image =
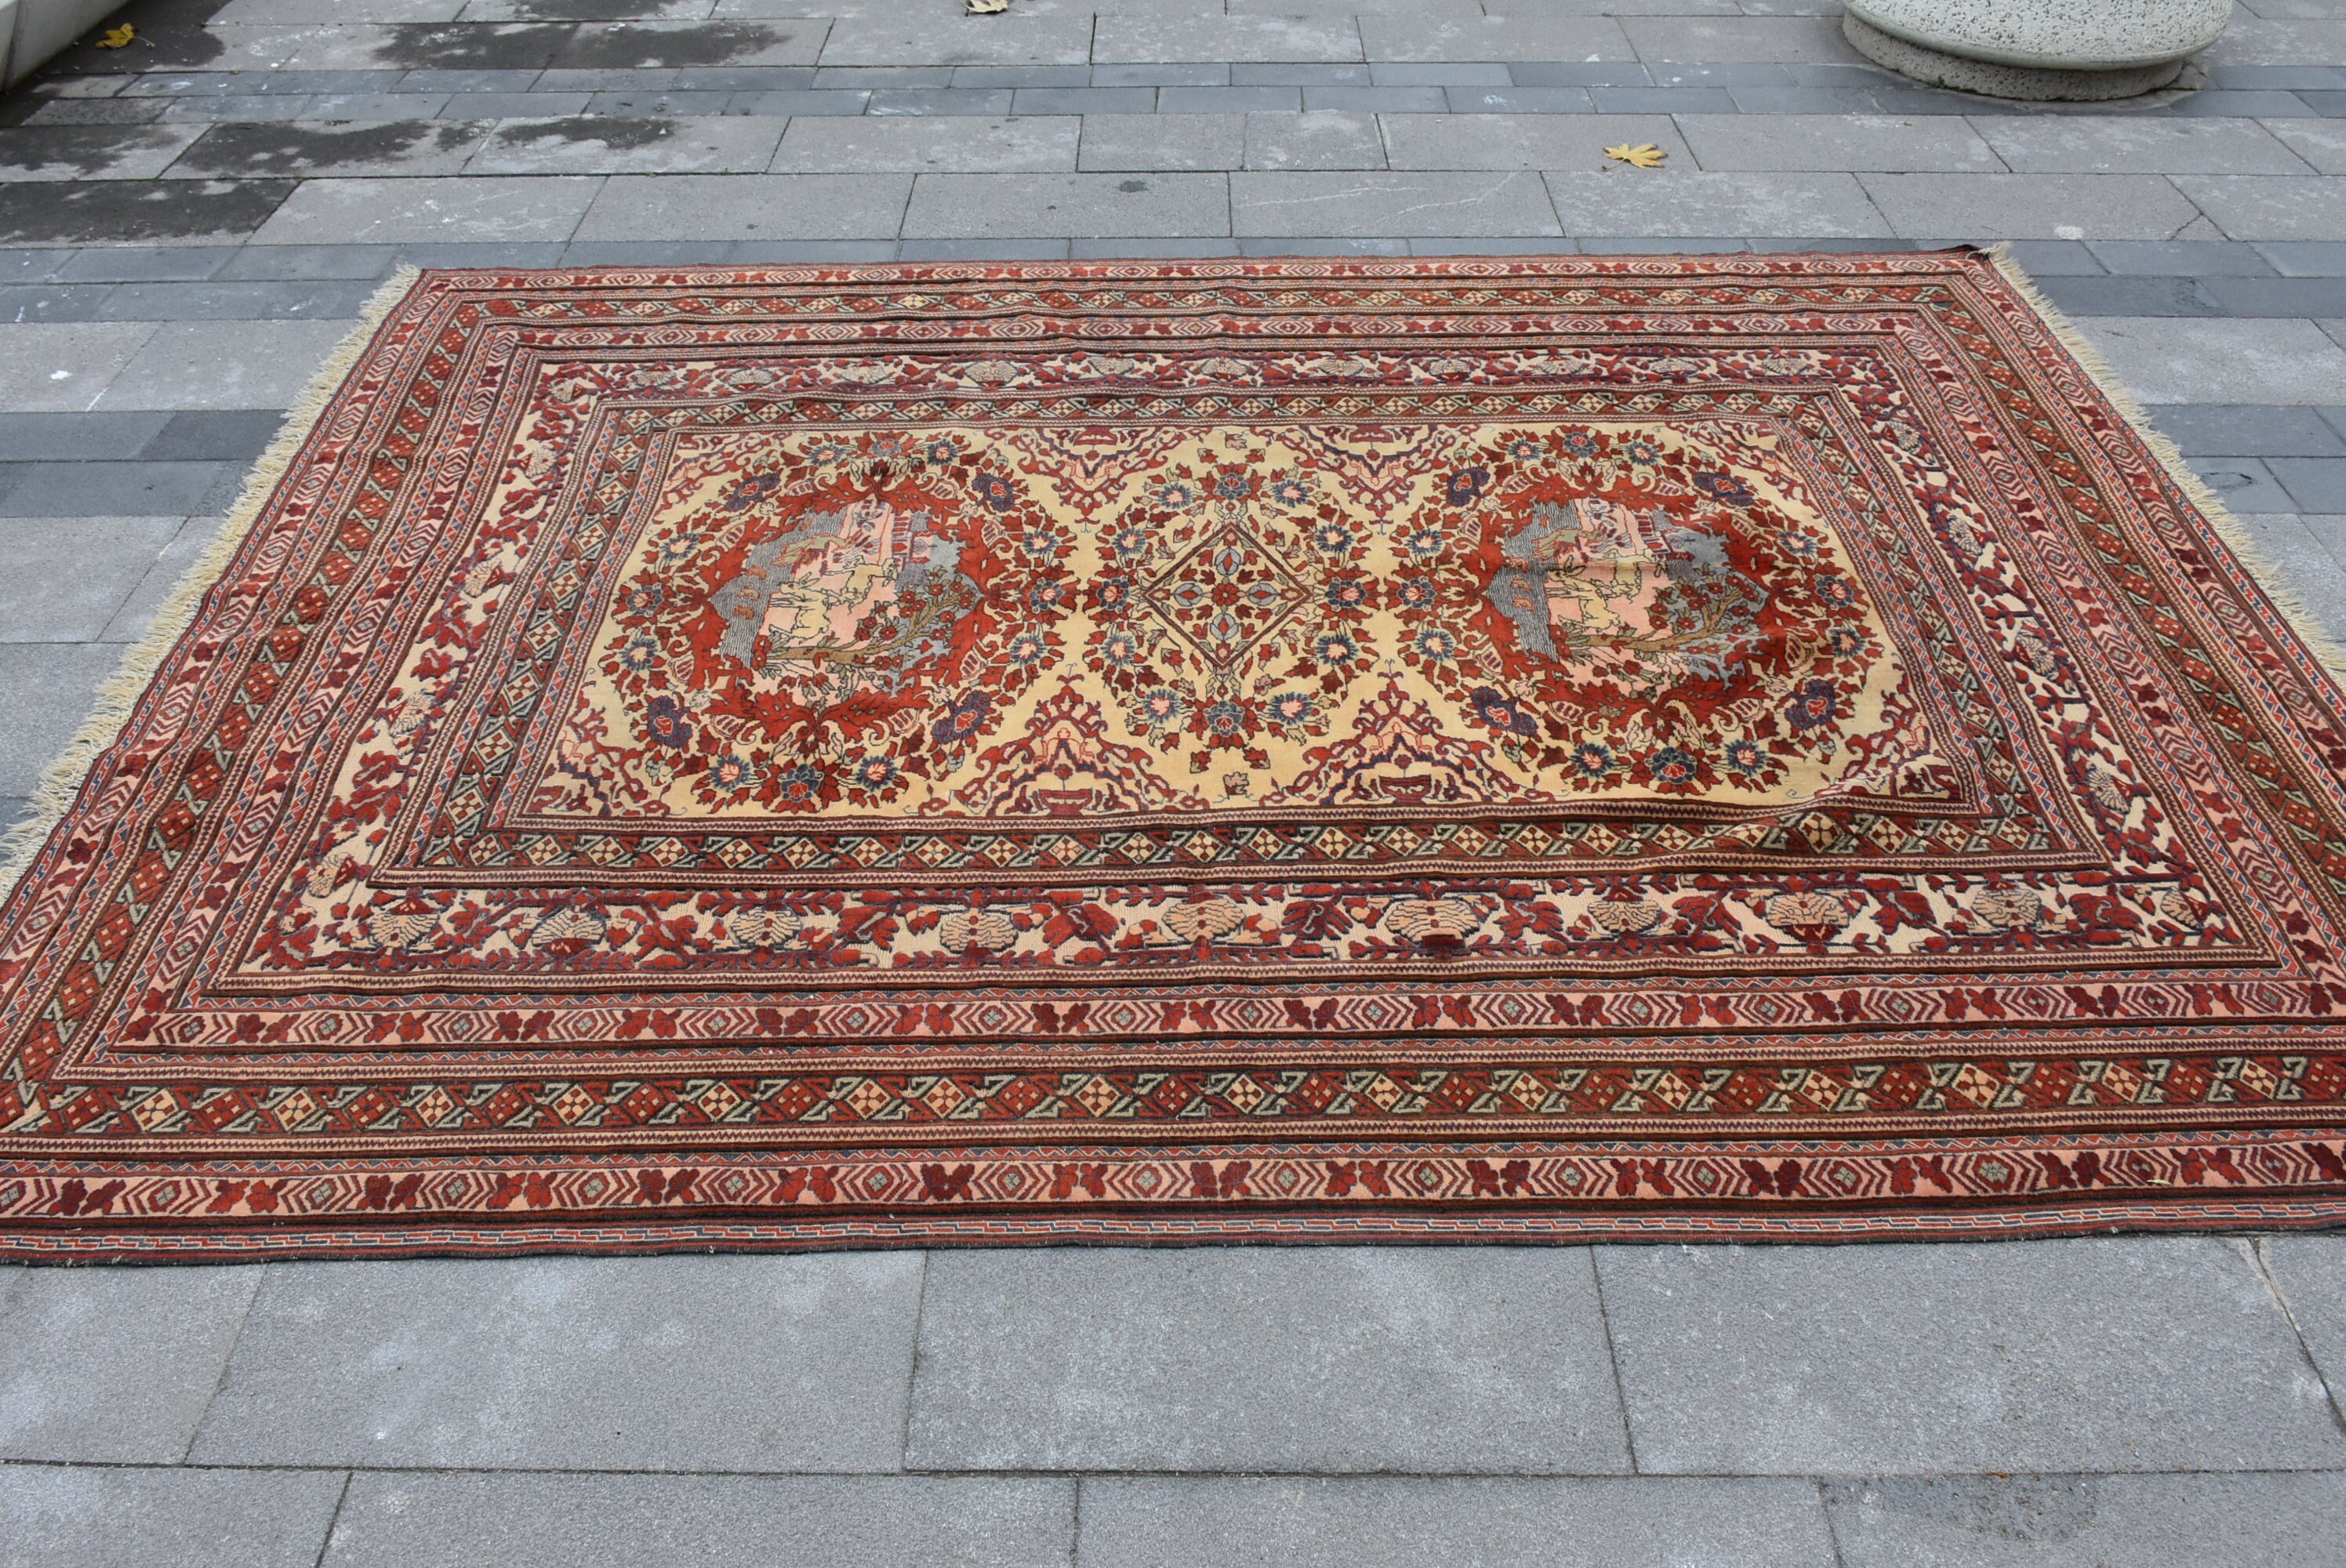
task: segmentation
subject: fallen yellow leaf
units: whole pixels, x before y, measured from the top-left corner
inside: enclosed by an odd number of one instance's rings
[[[966,14],[978,15],[1001,14],[1008,10],[1008,0],[967,0]]]
[[[1667,151],[1650,144],[1632,146],[1627,143],[1605,148],[1605,157],[1640,168],[1660,168],[1668,155]]]
[[[96,47],[112,49],[125,47],[137,37],[136,27],[125,23],[104,33],[97,44]]]

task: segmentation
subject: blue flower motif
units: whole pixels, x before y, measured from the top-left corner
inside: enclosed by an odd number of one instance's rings
[[[1330,608],[1341,611],[1363,608],[1368,602],[1369,595],[1366,585],[1357,578],[1345,577],[1331,580],[1325,588],[1325,601]]]
[[[1280,505],[1291,507],[1304,504],[1310,498],[1310,487],[1299,478],[1292,476],[1284,476],[1271,483],[1268,491],[1270,499]]]
[[[780,486],[781,477],[779,473],[768,473],[750,476],[740,481],[729,490],[722,504],[728,511],[739,512],[774,493]]]
[[[1420,559],[1430,559],[1439,555],[1443,547],[1443,536],[1437,529],[1423,528],[1412,532],[1402,542],[1406,549]]]
[[[1480,495],[1488,479],[1488,471],[1477,464],[1449,475],[1445,485],[1444,497],[1449,505],[1455,507],[1466,506]]]
[[[623,608],[629,614],[647,616],[657,613],[664,602],[664,591],[660,585],[654,583],[639,583],[630,586],[623,600]]]
[[[1582,777],[1591,779],[1601,779],[1614,771],[1617,757],[1610,748],[1595,741],[1583,741],[1573,752],[1573,767]]]
[[[1009,511],[1015,504],[1015,493],[1010,482],[997,474],[981,472],[972,476],[971,484],[981,500],[997,514]]]
[[[1314,538],[1318,547],[1326,552],[1339,554],[1351,550],[1354,544],[1355,535],[1351,528],[1341,522],[1330,521],[1321,523],[1315,531]]]
[[[1740,481],[1726,473],[1707,472],[1695,473],[1692,482],[1696,488],[1727,505],[1738,507],[1748,507],[1754,504],[1757,498],[1753,492]]]
[[[1838,691],[1830,680],[1819,677],[1805,682],[1788,704],[1787,718],[1795,731],[1808,731],[1830,722],[1835,717]]]
[[[1321,634],[1314,645],[1315,657],[1321,664],[1337,667],[1350,666],[1360,657],[1359,646],[1350,634],[1341,631],[1332,631]]]
[[[1493,688],[1478,687],[1470,693],[1469,699],[1484,724],[1500,733],[1527,738],[1538,735],[1538,726],[1535,718],[1513,698]]]
[[[1785,529],[1779,535],[1779,544],[1788,555],[1797,559],[1810,559],[1818,553],[1819,545],[1813,537],[1798,530]]]
[[[1518,463],[1530,463],[1537,460],[1541,453],[1539,444],[1528,437],[1515,439],[1508,446],[1508,456]]]
[[[869,755],[857,760],[852,769],[852,778],[856,786],[867,791],[881,791],[892,785],[900,776],[900,768],[892,758],[883,755]]]
[[[690,743],[694,731],[686,711],[675,697],[663,693],[653,696],[648,700],[645,710],[645,728],[648,737],[653,743],[673,748],[682,748]]]
[[[659,554],[663,561],[668,564],[681,563],[692,555],[699,544],[698,534],[682,533],[671,536],[659,545]]]
[[[1117,531],[1110,539],[1110,546],[1117,555],[1128,560],[1137,558],[1145,555],[1148,548],[1150,536],[1148,531],[1136,525],[1128,525]]]
[[[801,764],[784,772],[779,778],[779,793],[783,803],[790,805],[812,805],[820,800],[824,779],[823,771],[813,764]]]
[[[1449,631],[1439,627],[1429,627],[1419,631],[1415,640],[1415,647],[1422,657],[1433,661],[1443,661],[1453,657],[1456,650],[1454,639]]]
[[[1756,742],[1747,738],[1730,740],[1724,749],[1724,759],[1728,770],[1739,778],[1749,779],[1756,778],[1763,771],[1766,761],[1765,754]]]
[[[1629,442],[1624,448],[1624,455],[1634,464],[1640,466],[1650,466],[1658,463],[1661,455],[1659,450],[1649,442],[1639,439]]]
[[[1041,662],[1048,652],[1047,641],[1040,633],[1031,630],[1025,630],[1013,636],[1006,647],[1007,656],[1015,663],[1024,666],[1031,666]]]
[[[1698,777],[1700,766],[1698,759],[1684,749],[1675,747],[1663,747],[1646,758],[1645,769],[1656,786],[1665,787],[1692,784]]]
[[[1115,632],[1105,636],[1099,646],[1099,651],[1104,662],[1117,669],[1131,669],[1140,662],[1141,654],[1137,640],[1131,633]]]
[[[1819,598],[1831,605],[1844,607],[1853,606],[1857,599],[1857,592],[1854,583],[1847,577],[1833,574],[1822,574],[1814,580],[1814,591]]]
[[[1593,433],[1584,431],[1570,431],[1563,433],[1561,440],[1566,452],[1573,456],[1586,457],[1595,455],[1598,449],[1598,442]]]
[[[1830,651],[1838,657],[1847,658],[1862,655],[1868,647],[1868,639],[1862,629],[1851,626],[1836,626],[1829,629],[1825,641]]]
[[[1158,486],[1154,497],[1156,504],[1162,509],[1172,511],[1185,511],[1194,505],[1198,498],[1196,491],[1190,484],[1178,481],[1168,481]]]
[[[659,645],[648,636],[638,635],[620,649],[617,660],[622,668],[638,675],[648,673],[657,663],[660,651]]]
[[[1438,591],[1430,578],[1412,576],[1400,579],[1394,584],[1392,591],[1395,600],[1403,609],[1421,611],[1433,609],[1438,599]]]
[[[973,690],[966,693],[945,710],[931,728],[933,740],[940,745],[952,745],[967,740],[979,730],[990,712],[991,699],[984,690]]]
[[[950,438],[939,437],[930,441],[924,452],[925,460],[930,463],[937,465],[950,464],[959,454],[956,443]]]
[[[1298,692],[1281,692],[1270,697],[1267,705],[1269,714],[1273,722],[1287,727],[1300,727],[1309,723],[1316,712],[1316,705],[1308,694]]]
[[[1220,700],[1208,706],[1203,714],[1208,728],[1216,735],[1231,736],[1239,733],[1244,728],[1244,711],[1238,703],[1227,700]]]
[[[1182,721],[1187,710],[1187,702],[1181,694],[1170,687],[1158,687],[1141,695],[1137,718],[1144,727],[1154,729],[1165,729],[1176,727]]]
[[[1043,579],[1031,584],[1025,596],[1027,608],[1035,614],[1047,616],[1058,609],[1066,599],[1066,585],[1056,579]]]
[[[1228,500],[1242,499],[1252,494],[1256,484],[1254,476],[1242,471],[1221,473],[1215,482],[1214,490],[1217,496]]]
[[[754,761],[735,751],[729,751],[714,759],[709,768],[708,777],[712,788],[728,792],[740,792],[754,784],[758,776]]]
[[[1020,547],[1029,555],[1048,557],[1058,550],[1061,542],[1058,536],[1048,528],[1034,527],[1025,531],[1020,537]]]

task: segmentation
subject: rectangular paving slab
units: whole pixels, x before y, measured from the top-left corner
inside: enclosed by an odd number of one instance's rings
[[[35,1568],[315,1568],[346,1479],[333,1471],[217,1471],[174,1469],[98,1469],[0,1464],[0,1549],[8,1563]]]
[[[1082,1470],[1590,1473],[1626,1471],[1628,1461],[1588,1256],[1578,1249],[1296,1248],[938,1252],[932,1257],[909,1431],[907,1467],[915,1470]]]
[[[1825,1493],[1842,1568],[2035,1568],[2055,1563],[2106,1568],[2331,1568],[2346,1539],[2346,1475],[2326,1474],[1899,1477],[1830,1483]]]
[[[680,1470],[874,1471],[898,1469],[923,1265],[917,1254],[870,1253],[806,1257],[672,1257],[660,1260],[556,1258],[301,1265],[270,1269],[191,1453],[197,1463]]]
[[[2231,1243],[2216,1237],[1876,1246],[1861,1248],[1604,1247],[1596,1258],[1638,1465],[1646,1472],[1839,1474],[1946,1471],[2240,1470],[2338,1467],[2346,1458],[2346,1438],[2289,1321],[2254,1268]]]

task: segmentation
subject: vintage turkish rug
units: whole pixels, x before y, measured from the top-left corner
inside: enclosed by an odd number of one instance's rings
[[[271,473],[213,587],[87,750],[0,921],[0,1244],[18,1256],[169,1257],[1054,1240],[1825,1238],[2331,1222],[2346,1217],[2346,762],[2341,687],[2146,437],[1994,258],[1951,254],[428,273],[407,289]]]

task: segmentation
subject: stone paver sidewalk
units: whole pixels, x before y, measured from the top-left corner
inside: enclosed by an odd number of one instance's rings
[[[0,1269],[0,1563],[54,1564],[2331,1564],[2346,1536],[2346,1238],[2308,1236],[1841,1247],[1084,1250],[294,1265],[199,1269]],[[2251,0],[2185,90],[2133,105],[2031,109],[1926,90],[1866,66],[1840,40],[1836,0],[1024,0],[1006,17],[964,18],[958,0],[139,0],[130,47],[76,50],[0,103],[0,813],[6,820],[219,516],[290,401],[394,265],[1872,247],[2006,240],[2219,488],[2314,615],[2346,635],[2346,12],[2336,0]],[[1631,172],[1601,156],[1622,140],[1666,148],[1666,169]]]

